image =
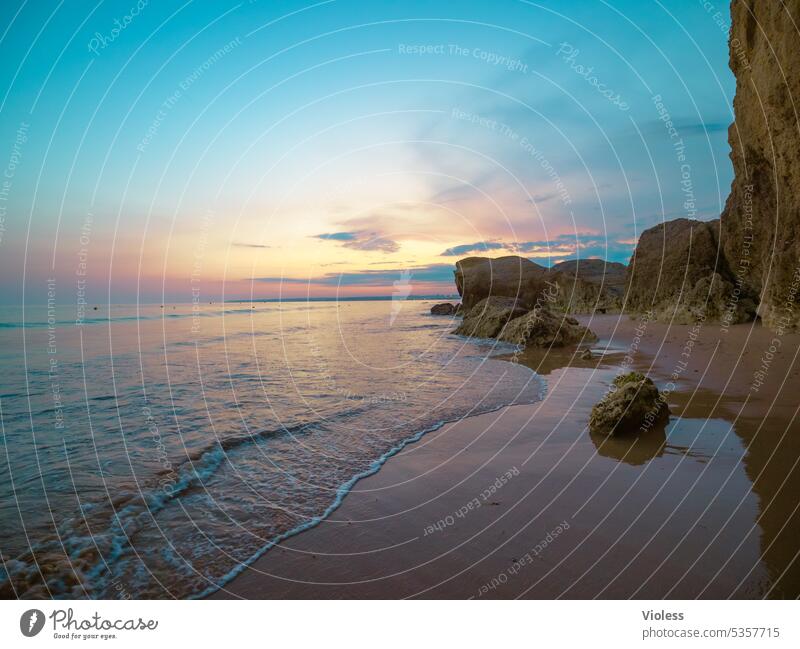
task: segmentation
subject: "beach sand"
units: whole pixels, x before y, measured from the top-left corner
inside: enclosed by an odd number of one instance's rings
[[[329,519],[269,550],[213,597],[280,598],[706,598],[797,597],[800,593],[800,498],[800,428],[798,424],[800,335],[777,335],[757,325],[688,327],[648,323],[618,316],[581,317],[601,338],[594,348],[610,350],[599,359],[580,360],[571,352],[527,352],[518,360],[538,370],[548,385],[545,399],[531,406],[515,406],[448,424],[388,460],[378,473],[359,482]],[[634,440],[594,438],[585,430],[591,406],[601,398],[620,368],[646,371],[668,395],[672,416],[665,430],[650,430]],[[753,381],[771,346],[776,350],[764,375]],[[678,381],[670,377],[680,367]]]

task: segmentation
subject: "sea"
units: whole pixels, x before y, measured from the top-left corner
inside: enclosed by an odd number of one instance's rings
[[[543,382],[529,367],[496,358],[514,349],[496,341],[468,339],[454,335],[456,317],[430,315],[431,300],[396,299],[164,305],[101,305],[76,313],[75,307],[0,307],[0,597],[106,598],[197,598],[213,593],[276,544],[325,520],[364,477],[374,474],[389,457],[447,423],[511,405],[533,403],[542,398]]]

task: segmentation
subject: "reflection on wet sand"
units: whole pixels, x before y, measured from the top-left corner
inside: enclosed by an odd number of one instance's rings
[[[545,349],[530,347],[519,352],[497,357],[503,360],[508,360],[522,364],[532,369],[541,376],[546,376],[557,370],[567,367],[582,368],[608,368],[615,367],[614,362],[618,363],[622,353],[616,350],[607,350],[595,348],[559,348]],[[589,358],[582,358],[581,354],[585,349],[591,349],[593,356]]]
[[[764,383],[753,390],[754,373],[761,367],[761,352],[769,347],[772,333],[759,325],[736,325],[723,334],[715,327],[705,327],[693,348],[690,365],[669,400],[673,415],[667,430],[666,454],[673,445],[684,447],[687,453],[699,454],[698,461],[710,461],[703,456],[736,452],[737,446],[742,468],[759,508],[751,524],[759,532],[762,561],[769,575],[769,583],[759,595],[769,597],[797,597],[800,593],[800,486],[800,427],[796,386],[800,370],[797,365],[800,336],[794,333],[783,336],[782,353],[775,355]],[[641,341],[640,352],[633,369],[648,372],[655,378],[668,375],[675,360],[675,346],[683,340],[684,328],[651,322]],[[623,348],[633,339],[635,322],[626,318],[594,317],[591,328]],[[696,444],[687,425],[689,421],[715,421],[703,429]]]
[[[635,466],[642,465],[657,457],[661,457],[664,453],[667,439],[664,426],[652,429],[642,435],[618,437],[608,436],[590,433],[590,437],[596,448],[599,455]]]
[[[766,418],[742,417],[742,399],[734,392],[728,395],[706,376],[709,388],[702,385],[701,376],[695,384],[682,383],[668,396],[672,417],[661,426],[635,436],[609,437],[585,432],[594,446],[598,457],[633,467],[640,471],[638,489],[655,477],[661,468],[646,469],[651,462],[673,456],[681,461],[704,465],[679,492],[671,485],[673,503],[699,499],[707,502],[711,511],[728,511],[720,524],[726,536],[743,540],[755,532],[761,537],[761,563],[769,575],[769,582],[753,591],[745,583],[758,583],[756,566],[745,569],[737,595],[781,597],[794,596],[800,591],[797,538],[786,530],[800,530],[797,495],[800,487],[795,469],[800,455],[799,436],[786,434],[794,423],[789,409],[774,408]],[[600,339],[594,348],[592,359],[581,358],[581,350],[569,349],[545,350],[529,349],[517,354],[517,360],[545,377],[563,368],[595,369],[594,381],[603,381],[606,374],[622,372],[620,348],[626,340],[627,328],[623,319],[614,341]],[[628,368],[649,372],[657,382],[662,373],[654,370],[653,355],[643,354]],[[702,536],[702,530],[688,520],[680,524],[675,518],[682,506],[674,505],[679,509],[664,511],[672,525],[694,530],[691,534]],[[752,515],[742,516],[751,509]],[[758,506],[751,508],[750,501]]]

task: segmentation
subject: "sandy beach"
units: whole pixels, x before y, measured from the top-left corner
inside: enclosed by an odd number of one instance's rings
[[[798,335],[777,336],[761,326],[671,326],[611,315],[581,318],[600,336],[593,349],[607,352],[592,360],[580,360],[571,352],[526,351],[518,360],[536,369],[548,385],[545,400],[531,406],[516,406],[446,425],[388,460],[378,473],[360,481],[330,518],[265,553],[213,597],[254,598],[715,598],[796,597],[800,592],[796,537],[800,529],[796,500],[798,481],[797,366]],[[591,406],[601,398],[620,368],[645,370],[668,395],[672,415],[665,430],[653,430],[634,439],[595,438],[585,429]],[[754,378],[771,346],[777,350],[754,389]],[[683,358],[678,380],[671,376]]]

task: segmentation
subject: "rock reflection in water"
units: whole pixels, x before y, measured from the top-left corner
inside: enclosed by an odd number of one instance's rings
[[[597,450],[598,455],[630,464],[634,466],[642,465],[657,457],[661,457],[665,453],[667,438],[664,424],[639,435],[614,437],[594,433],[590,433],[590,437]]]

